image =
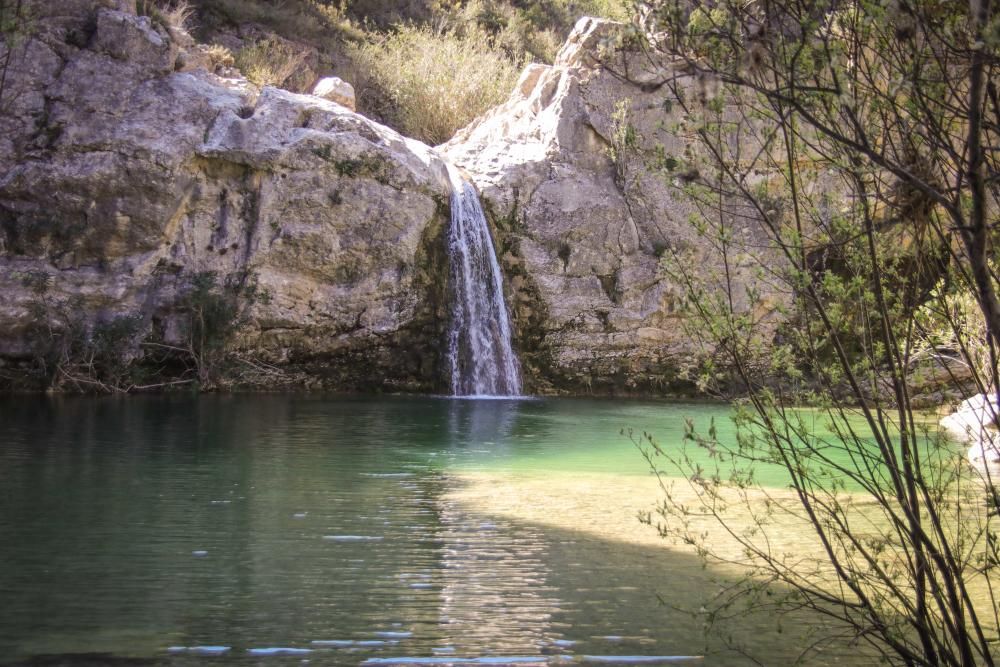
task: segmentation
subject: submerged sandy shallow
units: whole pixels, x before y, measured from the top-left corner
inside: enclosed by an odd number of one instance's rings
[[[727,639],[745,648],[766,664],[790,664],[811,640],[811,633],[824,621],[815,615],[778,618],[769,613],[741,614],[708,632],[704,614],[699,612],[707,598],[722,590],[727,578],[742,577],[742,570],[736,566],[708,567],[691,549],[662,538],[654,527],[640,523],[638,513],[652,510],[663,494],[654,476],[549,472],[540,473],[461,473],[444,501],[496,520],[514,521],[543,527],[547,532],[564,538],[550,547],[553,562],[575,564],[591,572],[594,586],[613,586],[621,590],[622,605],[594,612],[621,615],[638,633],[653,632],[661,635],[660,648],[675,646],[674,654],[705,654],[706,664],[721,665],[753,664],[747,658],[727,649]],[[808,665],[871,665],[871,656],[859,656],[858,649],[843,644],[812,655]],[[803,530],[782,530],[783,545],[799,550],[812,541]]]
[[[640,523],[639,513],[653,512],[666,493],[655,476],[548,471],[527,473],[462,472],[446,500],[478,514],[542,526],[570,536],[581,557],[607,559],[609,576],[620,577],[623,588],[642,592],[633,604],[638,623],[646,625],[669,608],[681,649],[705,651],[709,664],[741,664],[745,658],[725,649],[726,640],[741,646],[766,664],[786,664],[834,626],[814,612],[779,617],[770,610],[755,613],[734,609],[731,617],[706,634],[703,601],[722,591],[728,582],[748,576],[743,548],[712,516],[689,517],[693,532],[703,534],[719,558],[708,561],[698,556],[694,547],[660,535],[656,527]],[[749,504],[730,494],[725,516],[737,532],[752,527],[751,512],[760,514],[768,501],[779,508],[768,521],[766,546],[790,565],[814,567],[823,561],[822,545],[801,512],[797,498],[791,489],[769,489],[748,494]],[[843,636],[807,658],[805,665],[868,665],[874,658],[869,649]],[[877,507],[862,494],[844,495],[843,502],[852,503],[855,530],[875,535],[880,531]],[[684,479],[665,479],[663,483],[675,501],[695,507],[696,496]],[[972,586],[977,605],[989,615],[983,579]],[[679,609],[692,613],[678,616]]]
[[[662,549],[678,549],[675,541],[661,537],[655,527],[640,523],[639,513],[654,511],[665,494],[656,477],[618,474],[566,473],[551,471],[543,473],[499,473],[469,472],[456,475],[463,482],[448,496],[453,500],[481,512],[577,532],[605,540]],[[771,544],[776,552],[813,552],[820,546],[808,524],[800,518],[786,511],[780,513],[780,530],[772,531]],[[722,534],[715,519],[691,517],[693,529],[713,531],[713,544],[724,554],[734,557],[739,555],[739,546]],[[678,501],[694,507],[695,497],[688,484],[683,479],[666,479],[664,483]],[[779,502],[790,511],[797,512],[797,499],[791,490],[769,489],[766,496]],[[748,525],[749,513],[734,497],[725,514],[738,524]],[[761,507],[765,496],[760,492],[752,497]]]

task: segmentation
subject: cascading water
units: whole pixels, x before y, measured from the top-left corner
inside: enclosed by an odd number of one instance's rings
[[[521,391],[518,363],[512,348],[510,323],[503,297],[502,276],[485,217],[475,189],[465,181],[456,169],[449,165],[449,177],[452,185],[449,243],[453,297],[448,355],[451,368],[452,393],[457,396],[518,396]]]

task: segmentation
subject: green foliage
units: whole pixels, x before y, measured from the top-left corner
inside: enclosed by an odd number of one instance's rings
[[[28,13],[23,0],[0,0],[0,34],[6,46],[14,46],[27,35]]]
[[[239,329],[247,323],[251,309],[258,303],[268,303],[269,293],[260,289],[253,274],[242,272],[230,275],[220,284],[216,272],[201,272],[192,278],[190,288],[178,305],[178,309],[187,316],[186,336],[187,342],[186,350],[193,362],[199,386],[203,389],[216,387],[227,368],[229,347]]]
[[[0,113],[4,113],[5,105],[11,96],[8,83],[9,73],[15,50],[29,37],[33,29],[33,24],[25,0],[0,0]]]
[[[986,322],[979,304],[970,290],[957,288],[943,279],[930,291],[928,299],[914,312],[913,323],[917,333],[912,353],[913,359],[932,358],[938,355],[947,355],[967,367],[970,373],[983,385],[992,372],[992,361]]]
[[[139,343],[147,328],[143,316],[135,314],[111,314],[89,321],[83,304],[79,299],[57,298],[50,294],[51,277],[43,272],[25,274],[21,283],[35,295],[29,306],[31,321],[28,334],[34,345],[34,362],[43,384],[49,390],[95,391],[110,393],[129,392],[135,385],[137,377],[133,362],[139,355]]]
[[[98,380],[110,386],[128,388],[133,382],[132,366],[133,356],[136,352],[136,345],[146,329],[144,318],[139,314],[114,315],[109,319],[98,322],[93,328],[88,342],[90,347],[87,351],[87,356],[91,358],[94,366],[94,374]]]
[[[593,16],[625,21],[629,18],[630,3],[613,0],[531,0],[520,2],[508,2],[500,0],[471,0],[467,2],[443,3],[434,20],[460,34],[481,32],[489,35],[497,46],[515,60],[552,63],[558,50],[577,20],[584,16]]]
[[[631,100],[627,98],[616,102],[612,117],[610,144],[608,154],[615,166],[616,185],[624,191],[631,185],[631,181],[634,178],[630,171],[629,157],[636,155],[638,144],[638,136],[634,127],[629,120]]]
[[[260,25],[285,39],[298,42],[304,42],[316,47],[338,49],[344,40],[360,39],[364,35],[340,9],[340,3],[322,2],[315,0],[293,0],[277,3],[267,0],[193,0],[192,4],[198,9],[200,27],[203,32],[227,26],[238,26],[249,23]]]
[[[333,164],[339,176],[354,178],[366,175],[371,177],[378,181],[383,183],[387,182],[387,178],[384,172],[387,166],[385,160],[378,157],[370,156],[361,156],[363,157],[337,160]]]
[[[388,99],[388,107],[382,113],[391,116],[394,126],[408,136],[413,136],[433,145],[445,142],[458,130],[483,112],[505,100],[516,80],[520,66],[498,50],[491,39],[479,32],[472,32],[462,35],[455,32],[437,33],[428,28],[402,26],[395,32],[364,44],[353,50],[352,55],[360,70],[368,73],[369,79],[359,86],[362,98],[372,99],[372,87]]]
[[[327,144],[322,144],[312,148],[311,153],[326,162],[331,163],[338,176],[348,178],[369,177],[381,183],[386,184],[390,182],[391,167],[383,157],[377,154],[362,154],[356,157],[342,158],[334,155],[331,145]],[[334,198],[339,200],[339,195]],[[340,200],[333,203],[339,204]]]
[[[690,428],[685,442],[700,455],[673,454],[650,437],[637,438],[652,465],[685,477],[691,490],[684,498],[665,484],[665,502],[646,519],[667,535],[696,548],[709,561],[740,565],[750,576],[705,605],[709,619],[720,620],[739,602],[784,613],[807,605],[837,622],[819,644],[845,632],[869,645],[887,663],[905,665],[995,665],[1000,620],[992,578],[996,564],[995,472],[971,469],[962,450],[917,412],[915,364],[927,357],[955,395],[997,392],[1000,342],[995,201],[1000,162],[987,148],[1000,142],[994,83],[1000,76],[1000,55],[988,39],[997,11],[979,3],[749,3],[725,0],[708,7],[670,1],[652,3],[644,29],[663,37],[653,47],[695,76],[666,83],[682,136],[693,139],[681,167],[665,177],[696,212],[689,220],[706,253],[698,260],[670,247],[660,260],[666,280],[682,289],[687,337],[701,343],[701,384],[724,396],[738,398],[736,444]],[[768,542],[787,522],[804,522],[817,538],[812,548],[785,555]],[[760,485],[756,474],[772,465],[782,468],[792,479],[790,495]],[[712,541],[703,521],[719,524],[735,543],[736,552]],[[973,371],[959,376],[946,356]],[[949,355],[927,354],[947,345]]]

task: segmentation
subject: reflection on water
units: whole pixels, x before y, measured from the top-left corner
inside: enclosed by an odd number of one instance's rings
[[[724,417],[723,407],[592,401],[477,401],[442,399],[329,399],[297,396],[211,396],[114,399],[6,399],[0,412],[0,662],[42,654],[101,653],[181,664],[256,661],[268,656],[338,665],[399,656],[470,658],[486,656],[653,656],[701,654],[701,621],[660,606],[653,591],[674,591],[676,603],[691,606],[709,584],[694,559],[662,549],[599,539],[585,533],[483,513],[459,500],[470,470],[614,474],[616,483],[646,473],[645,464],[618,431],[630,426],[680,440],[684,415]],[[757,646],[777,662],[795,653],[770,619],[756,619]],[[551,513],[572,512],[576,497],[554,501]],[[709,664],[748,664],[740,655],[713,656]],[[486,493],[505,494],[505,487],[498,483]]]
[[[470,453],[490,455],[494,457],[510,455],[511,437],[522,406],[526,403],[527,399],[469,399],[455,398],[447,401],[448,426],[447,431],[448,442],[454,450],[471,449]]]
[[[505,522],[499,524],[464,514],[460,509],[444,507],[441,514],[442,524],[438,535],[443,547],[439,564],[442,583],[439,618],[448,628],[447,645],[478,646],[477,652],[508,654],[543,648],[551,631],[552,617],[560,608],[557,591],[547,584],[547,546],[541,531],[528,527],[515,527]]]

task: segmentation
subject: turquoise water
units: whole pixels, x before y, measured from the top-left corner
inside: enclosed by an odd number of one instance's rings
[[[116,660],[161,664],[377,664],[397,658],[488,660],[534,659],[536,664],[598,657],[702,655],[706,649],[701,620],[659,603],[665,593],[669,604],[695,608],[713,583],[693,557],[661,549],[598,539],[581,532],[484,515],[450,498],[466,472],[544,475],[607,475],[618,480],[649,475],[646,463],[620,430],[651,431],[666,445],[679,445],[687,416],[705,426],[714,417],[723,437],[729,437],[726,405],[560,399],[474,401],[428,398],[343,398],[256,396],[4,399],[0,410],[0,664],[55,654],[63,664],[104,664]],[[741,622],[755,649],[773,664],[783,664],[795,649],[770,617]],[[705,664],[751,664],[710,641]],[[849,664],[843,655],[828,664]]]

